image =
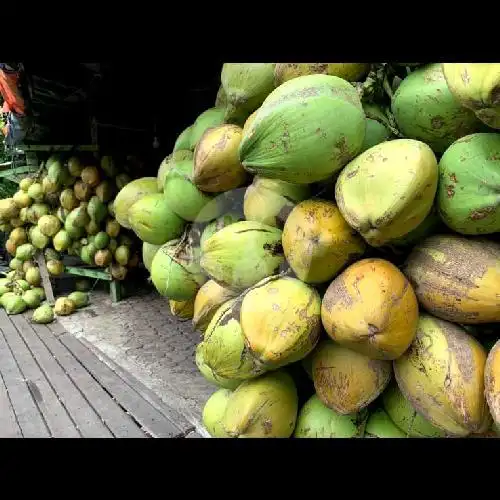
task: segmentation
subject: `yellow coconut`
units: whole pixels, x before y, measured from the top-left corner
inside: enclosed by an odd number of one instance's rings
[[[367,406],[381,394],[388,384],[391,378],[392,372],[391,362],[382,360],[375,360],[328,340],[324,340],[318,346],[312,357],[312,372],[314,385],[317,395],[326,406],[341,414],[347,414],[356,413]]]
[[[5,244],[5,247],[8,253],[13,256],[16,254],[18,244],[17,244],[13,241],[10,239],[8,239]]]
[[[227,124],[208,129],[202,136],[196,147],[194,155],[194,161],[193,182],[200,190],[214,193],[227,191],[241,186],[246,181],[246,172],[240,162],[238,150],[242,137],[242,129],[235,125]]]
[[[429,313],[446,320],[463,324],[500,322],[500,312],[498,297],[500,286],[500,245],[494,242],[480,239],[472,239],[454,235],[436,235],[428,238],[414,248],[408,258],[403,270],[413,287],[420,303]]]
[[[291,376],[284,372],[276,371],[251,380],[245,381],[229,396],[222,420],[222,427],[229,437],[238,438],[289,438],[293,433],[296,422],[298,410],[298,400],[297,391]]]
[[[500,425],[500,341],[497,341],[489,353],[487,359],[485,370],[485,393],[487,401],[491,414],[496,425]]]
[[[258,109],[251,114],[250,115],[245,122],[243,128],[243,134],[247,131],[255,119],[258,111]]]
[[[210,396],[210,398],[205,403],[202,414],[202,419],[204,427],[211,436],[215,438],[228,438],[229,436],[225,431],[222,425],[222,420],[230,397],[233,391],[225,388],[221,388]]]
[[[195,298],[193,316],[192,320],[194,329],[203,333],[205,331],[216,312],[220,306],[237,295],[237,292],[228,289],[221,286],[213,280],[209,280],[200,288]]]
[[[23,244],[27,242],[28,241],[27,236],[26,230],[22,227],[18,227],[13,229],[9,235],[9,240],[11,240],[14,244],[18,246]]]
[[[370,63],[277,63],[275,69],[275,82],[277,86],[291,79],[301,76],[316,74],[325,74],[339,77],[352,82],[361,80],[368,72],[370,68]]]
[[[185,301],[181,301],[169,300],[169,304],[172,315],[177,317],[181,319],[188,320],[193,317],[194,299]]]
[[[99,170],[94,166],[86,166],[81,172],[81,178],[83,182],[87,185],[91,187],[96,187],[100,182],[100,177]]]
[[[106,223],[106,232],[110,237],[111,238],[117,238],[120,232],[120,224],[114,219],[108,219]]]
[[[322,306],[322,322],[329,336],[339,344],[361,353],[373,359],[392,360],[397,358],[406,351],[415,337],[418,321],[418,304],[414,291],[406,278],[396,266],[384,259],[364,259],[350,266],[331,283],[323,297]]]
[[[35,179],[30,177],[25,177],[27,178],[22,179],[19,184],[19,187],[22,191],[27,192],[29,188],[35,181]]]
[[[81,201],[85,201],[89,200],[92,196],[92,187],[80,180],[75,183],[73,190],[74,188],[74,193],[77,199]]]
[[[486,352],[480,343],[457,325],[423,313],[420,318],[415,339],[408,350],[399,358],[393,362],[397,383],[403,394],[417,411],[434,425],[452,436],[464,436],[485,431],[490,421],[490,417],[484,393],[485,389],[484,374],[485,376]]]
[[[298,278],[307,283],[316,284],[331,280],[346,265],[360,257],[363,253],[366,246],[363,240],[347,223],[334,203],[325,200],[311,199],[299,203],[292,211],[286,221],[283,231],[282,244],[286,259],[292,269]]]
[[[64,316],[72,314],[76,310],[76,306],[73,301],[66,297],[61,297],[56,300],[54,307],[54,311],[56,315],[60,316]]]
[[[16,204],[20,209],[29,207],[32,203],[33,201],[26,191],[20,190],[13,195],[13,199]]]
[[[0,200],[0,222],[8,222],[12,219],[16,218],[19,214],[20,207],[16,203],[13,198],[6,198]]]
[[[438,176],[438,168],[436,158],[430,147],[422,142],[410,139],[397,139],[378,144],[370,148],[350,162],[341,172],[336,183],[335,196],[338,207],[349,225],[358,231],[371,246],[381,246],[407,234],[421,224],[431,210],[437,188]]]

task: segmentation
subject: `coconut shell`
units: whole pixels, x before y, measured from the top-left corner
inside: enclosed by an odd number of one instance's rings
[[[318,346],[313,356],[313,381],[317,395],[326,406],[343,415],[356,413],[366,407],[380,395],[389,383],[392,373],[391,362],[371,359],[361,354],[328,340],[323,340]]]
[[[486,430],[490,422],[490,417],[484,393],[484,376],[486,360],[486,352],[480,343],[458,326],[423,313],[420,318],[415,339],[406,353],[394,361],[394,369],[397,383],[403,394],[417,411],[434,425],[452,436],[464,436]]]
[[[113,257],[111,251],[107,249],[101,249],[96,252],[94,257],[94,261],[96,265],[100,267],[104,267],[108,266],[111,262]]]

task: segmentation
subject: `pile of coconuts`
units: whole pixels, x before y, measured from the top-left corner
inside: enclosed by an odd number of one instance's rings
[[[213,107],[204,111],[177,137],[172,153],[160,164],[157,177],[134,180],[120,191],[115,202],[116,220],[141,238],[143,260],[158,292],[169,300],[169,309],[181,322],[190,320],[200,335],[195,361],[202,375],[217,388],[205,405],[202,417],[207,432],[213,437],[335,438],[340,437],[496,437],[500,421],[500,310],[497,299],[500,288],[500,218],[498,190],[500,175],[500,63],[225,63],[221,72],[221,84]]]
[[[5,245],[7,252],[13,257],[9,265],[16,273],[16,279],[25,279],[28,267],[37,267],[35,256],[39,251],[43,254],[49,275],[56,277],[64,272],[63,258],[65,254],[79,257],[84,264],[105,269],[117,280],[124,280],[129,270],[139,264],[140,256],[137,239],[133,233],[122,228],[115,218],[113,205],[116,194],[132,180],[133,171],[137,171],[138,160],[132,156],[121,162],[110,156],[79,155],[71,154],[53,154],[41,163],[38,172],[20,179],[19,190],[10,198],[0,200],[0,229],[8,235]],[[77,306],[60,310],[76,310]]]

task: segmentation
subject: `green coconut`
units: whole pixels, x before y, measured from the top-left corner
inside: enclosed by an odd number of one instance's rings
[[[226,122],[239,124],[243,124],[247,117],[260,106],[275,87],[274,77],[275,63],[224,63],[221,74],[221,82],[226,98],[225,114],[224,118]]]
[[[103,180],[95,189],[96,195],[101,202],[102,203],[107,203],[111,201],[115,193],[115,185],[110,182],[112,181],[107,180]]]
[[[74,210],[69,214],[73,214],[73,225],[76,225],[77,227],[84,228],[90,222],[90,218],[87,212],[88,204],[82,204]]]
[[[294,438],[350,438],[363,437],[367,416],[367,412],[363,410],[357,414],[349,415],[342,415],[326,407],[316,395],[313,395],[304,405],[299,413],[294,433]]]
[[[378,408],[370,415],[365,428],[365,437],[370,438],[403,438],[407,437],[405,433],[400,429],[399,429],[382,408]]]
[[[437,197],[437,205],[441,218],[453,231],[467,235],[492,234],[500,231],[500,198],[498,194],[500,182],[500,167],[498,163],[500,156],[500,134],[494,133],[476,133],[462,138],[453,143],[444,153],[439,163],[439,181]]]
[[[20,289],[23,291],[29,290],[31,287],[29,283],[25,280],[23,279],[19,279],[15,281],[15,285]]]
[[[87,244],[89,245],[82,246],[80,253],[80,259],[87,264],[92,265],[96,262],[94,260],[97,250],[96,246],[92,243]]]
[[[456,139],[480,130],[483,126],[472,111],[462,106],[449,90],[442,70],[441,63],[433,63],[417,69],[411,73],[402,81],[392,99],[392,111],[398,127],[405,137],[419,140],[428,144],[436,153],[443,153]]]
[[[245,130],[239,150],[241,164],[251,173],[270,178],[274,178],[299,184],[308,184],[326,179],[338,171],[357,155],[361,149],[365,134],[365,115],[357,93],[353,86],[341,78],[325,75],[311,75],[292,79],[275,89],[266,99],[257,112],[255,118],[249,127]]]
[[[225,431],[222,425],[222,421],[232,390],[221,388],[210,396],[210,398],[205,403],[202,414],[202,421],[205,428],[210,435],[215,438],[228,438],[230,437]]]
[[[54,319],[54,312],[52,308],[49,304],[44,304],[36,309],[33,313],[31,321],[34,323],[43,324],[51,323]]]
[[[41,301],[40,297],[38,293],[32,290],[28,290],[23,293],[22,298],[23,300],[26,304],[29,309],[34,309],[38,307],[40,305]]]
[[[176,163],[175,168],[173,168],[166,174],[164,189],[164,196],[169,206],[173,212],[186,221],[206,222],[215,218],[220,214],[222,208],[218,198],[202,192],[195,186],[191,179],[193,168],[193,160],[183,160]]]
[[[137,179],[129,183],[122,188],[114,200],[114,205],[115,217],[121,226],[131,230],[131,227],[128,218],[128,211],[133,204],[147,194],[158,193],[157,180],[155,177],[142,177],[144,178]]]
[[[31,231],[30,234],[30,239],[32,243],[35,247],[39,249],[43,249],[47,247],[48,246],[50,242],[50,238],[47,236],[43,234],[38,226],[34,226]]]
[[[57,276],[61,275],[64,271],[64,265],[62,261],[58,260],[48,260],[46,264],[49,274],[53,276]]]
[[[27,194],[36,202],[42,202],[44,197],[44,193],[42,184],[38,182],[34,182],[29,188]]]
[[[110,238],[117,238],[120,232],[120,226],[118,222],[114,219],[109,219],[106,223],[106,231]]]
[[[82,213],[84,213],[87,219],[88,224],[89,220],[88,216],[85,210],[75,209],[68,214],[64,223],[64,228],[72,239],[78,239],[82,237],[84,233],[84,224],[82,227],[78,221],[82,217]]]
[[[229,288],[244,290],[266,277],[277,273],[284,262],[283,248],[281,244],[282,230],[253,221],[241,221],[230,225],[216,232],[212,237],[205,241],[202,247],[202,254],[200,263],[203,269],[218,283]]]
[[[178,240],[172,240],[161,247],[156,253],[153,259],[151,267],[151,278],[154,286],[161,295],[173,300],[190,300],[195,296],[199,288],[207,279],[199,265],[199,248],[193,248],[189,245]]]
[[[16,254],[16,259],[23,261],[32,260],[36,252],[36,248],[31,244],[27,243],[17,247]]]
[[[361,153],[374,146],[388,140],[392,135],[390,130],[387,125],[388,120],[382,110],[375,105],[371,104],[364,104],[363,108],[366,116],[365,133],[364,141],[360,151]]]
[[[77,207],[79,205],[79,201],[76,197],[74,191],[68,188],[61,192],[59,199],[62,207],[67,210],[70,211]]]
[[[217,232],[225,227],[242,220],[242,218],[237,214],[229,213],[219,217],[215,220],[208,224],[203,231],[200,240],[200,246],[203,246],[204,242],[207,240]]]
[[[158,170],[157,178],[158,188],[159,192],[163,192],[165,181],[166,176],[171,169],[175,166],[176,162],[193,159],[193,152],[189,150],[174,150],[174,152],[166,157],[162,162]]]
[[[37,225],[41,232],[46,236],[51,237],[55,236],[61,227],[61,222],[56,216],[52,215],[43,215],[39,220]]]
[[[285,220],[297,203],[308,198],[310,194],[309,186],[305,185],[298,185],[276,179],[269,179],[257,176],[253,178],[253,182],[246,190],[244,200],[244,212],[246,220],[259,222],[274,227],[283,228]]]
[[[35,267],[32,267],[26,271],[25,276],[26,281],[32,286],[36,287],[40,285],[41,281],[41,277],[39,269]]]
[[[109,235],[106,232],[102,231],[95,235],[95,239],[94,242],[95,246],[98,250],[102,250],[106,248],[108,245],[110,241]]]
[[[56,215],[60,222],[64,224],[67,217],[70,212],[70,211],[62,207],[59,207],[56,212]]]
[[[81,291],[75,291],[68,295],[68,299],[69,299],[74,302],[76,308],[86,307],[89,303],[89,297],[88,293]]]
[[[156,245],[144,242],[142,246],[142,258],[144,265],[148,271],[151,271],[152,262],[154,257],[162,245]]]
[[[396,383],[392,382],[382,395],[382,400],[384,409],[393,422],[409,437],[425,437],[429,438],[436,437],[444,437],[445,433],[433,425],[415,410],[407,398],[402,393]]]
[[[31,177],[26,177],[21,180],[19,184],[19,188],[25,192],[27,192],[29,188],[35,181],[35,179]]]
[[[93,196],[89,201],[87,208],[87,212],[90,218],[98,225],[106,218],[107,214],[107,207],[97,196]]]
[[[44,257],[46,261],[51,260],[60,260],[61,258],[60,254],[55,250],[52,248],[46,248],[44,252]]]
[[[20,296],[12,291],[7,291],[9,292],[5,292],[0,298],[0,305],[5,308],[5,304],[6,302],[14,297],[18,296]]]
[[[241,380],[235,380],[222,377],[216,375],[208,365],[204,362],[202,349],[196,351],[195,361],[198,368],[200,372],[206,380],[219,387],[233,390],[236,389],[241,382]]]
[[[27,307],[26,303],[21,296],[17,295],[11,295],[7,293],[2,296],[2,304],[5,310],[8,315],[12,315],[19,314],[25,311]]]
[[[80,159],[76,156],[73,156],[68,159],[67,164],[68,170],[71,176],[78,177],[80,176],[84,166]]]
[[[128,220],[132,229],[139,238],[144,242],[160,245],[165,243],[180,236],[184,230],[185,225],[185,221],[170,209],[165,196],[161,193],[146,195],[137,201],[129,208],[128,215]]]
[[[45,299],[46,297],[44,289],[41,287],[33,287],[32,290],[33,291],[38,294],[39,298],[40,296],[40,301],[46,300]]]
[[[85,232],[89,235],[96,235],[100,230],[100,226],[97,222],[92,219],[91,219],[87,225],[85,227]]]
[[[224,123],[224,118],[225,110],[221,108],[210,108],[199,115],[192,126],[189,136],[189,147],[179,148],[174,147],[174,151],[180,149],[187,149],[194,150],[201,137],[207,129],[213,127],[221,125]]]
[[[114,256],[117,263],[125,267],[130,259],[130,248],[127,246],[118,246],[114,252]]]
[[[180,133],[176,140],[174,145],[173,152],[181,150],[189,150],[195,147],[191,148],[191,140],[192,126],[188,126]]]
[[[50,208],[46,204],[40,203],[34,203],[28,210],[27,217],[28,221],[35,225],[42,216],[50,214]]]
[[[62,229],[54,236],[53,241],[53,245],[56,251],[61,252],[67,250],[70,246],[72,241],[70,236],[66,230]]]
[[[101,157],[100,165],[102,169],[106,174],[109,177],[116,177],[119,171],[118,167],[113,157],[109,155],[108,155]]]

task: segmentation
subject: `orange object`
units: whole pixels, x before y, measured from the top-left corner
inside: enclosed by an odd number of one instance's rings
[[[10,72],[0,69],[0,91],[4,100],[3,112],[11,111],[19,115],[25,115],[25,103],[18,85],[19,79],[19,72]]]

